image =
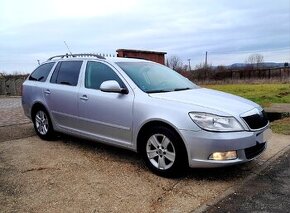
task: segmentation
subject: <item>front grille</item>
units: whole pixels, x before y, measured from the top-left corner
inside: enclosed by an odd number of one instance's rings
[[[262,144],[257,143],[256,145],[245,149],[245,155],[247,159],[251,159],[255,157],[264,151],[265,147],[266,147],[266,143],[260,143]]]
[[[248,116],[242,117],[244,120],[248,125],[251,129],[259,129],[265,127],[268,123],[268,119],[265,112],[264,113],[264,109],[261,113],[262,114],[255,114]]]

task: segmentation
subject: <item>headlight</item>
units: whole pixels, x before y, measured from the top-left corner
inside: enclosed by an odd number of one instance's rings
[[[225,132],[236,131],[240,131],[244,130],[244,129],[238,121],[233,117],[224,117],[207,113],[193,112],[192,112],[188,114],[191,118],[200,128],[211,131],[218,131]]]

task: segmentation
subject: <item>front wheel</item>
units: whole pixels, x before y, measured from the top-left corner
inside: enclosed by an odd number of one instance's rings
[[[167,177],[179,176],[183,172],[186,167],[187,163],[187,157],[185,148],[183,142],[177,134],[172,130],[168,128],[164,127],[154,127],[152,130],[145,134],[142,145],[142,154],[146,164],[153,172],[159,175]]]
[[[49,116],[46,110],[42,109],[37,109],[33,117],[34,128],[36,132],[39,137],[45,140],[50,140],[53,138],[54,134],[54,133],[51,121]]]

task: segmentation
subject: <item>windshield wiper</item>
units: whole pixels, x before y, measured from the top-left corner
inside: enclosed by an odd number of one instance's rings
[[[150,90],[145,92],[149,93],[159,93],[170,92],[170,90]]]
[[[161,93],[168,92],[177,91],[188,90],[192,88],[187,87],[185,88],[177,88],[173,90],[150,90],[145,92],[150,93]]]
[[[175,91],[179,91],[192,89],[188,87],[185,88],[177,88],[173,90]]]

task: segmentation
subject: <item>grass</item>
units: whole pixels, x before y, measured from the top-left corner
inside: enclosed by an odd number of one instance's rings
[[[215,85],[204,85],[204,87],[222,91],[237,95],[251,100],[265,107],[269,106],[273,103],[290,103],[290,83],[286,84],[237,84]],[[271,123],[271,128],[273,132],[280,134],[290,135],[290,116],[282,119],[275,121]]]
[[[251,100],[263,106],[268,106],[272,103],[290,103],[290,83],[286,83],[288,84],[237,84],[215,85],[204,85],[203,87],[209,88],[226,92],[240,96]]]
[[[290,135],[290,117],[286,118],[280,120],[277,120],[271,123],[271,128],[273,132],[280,134]]]

